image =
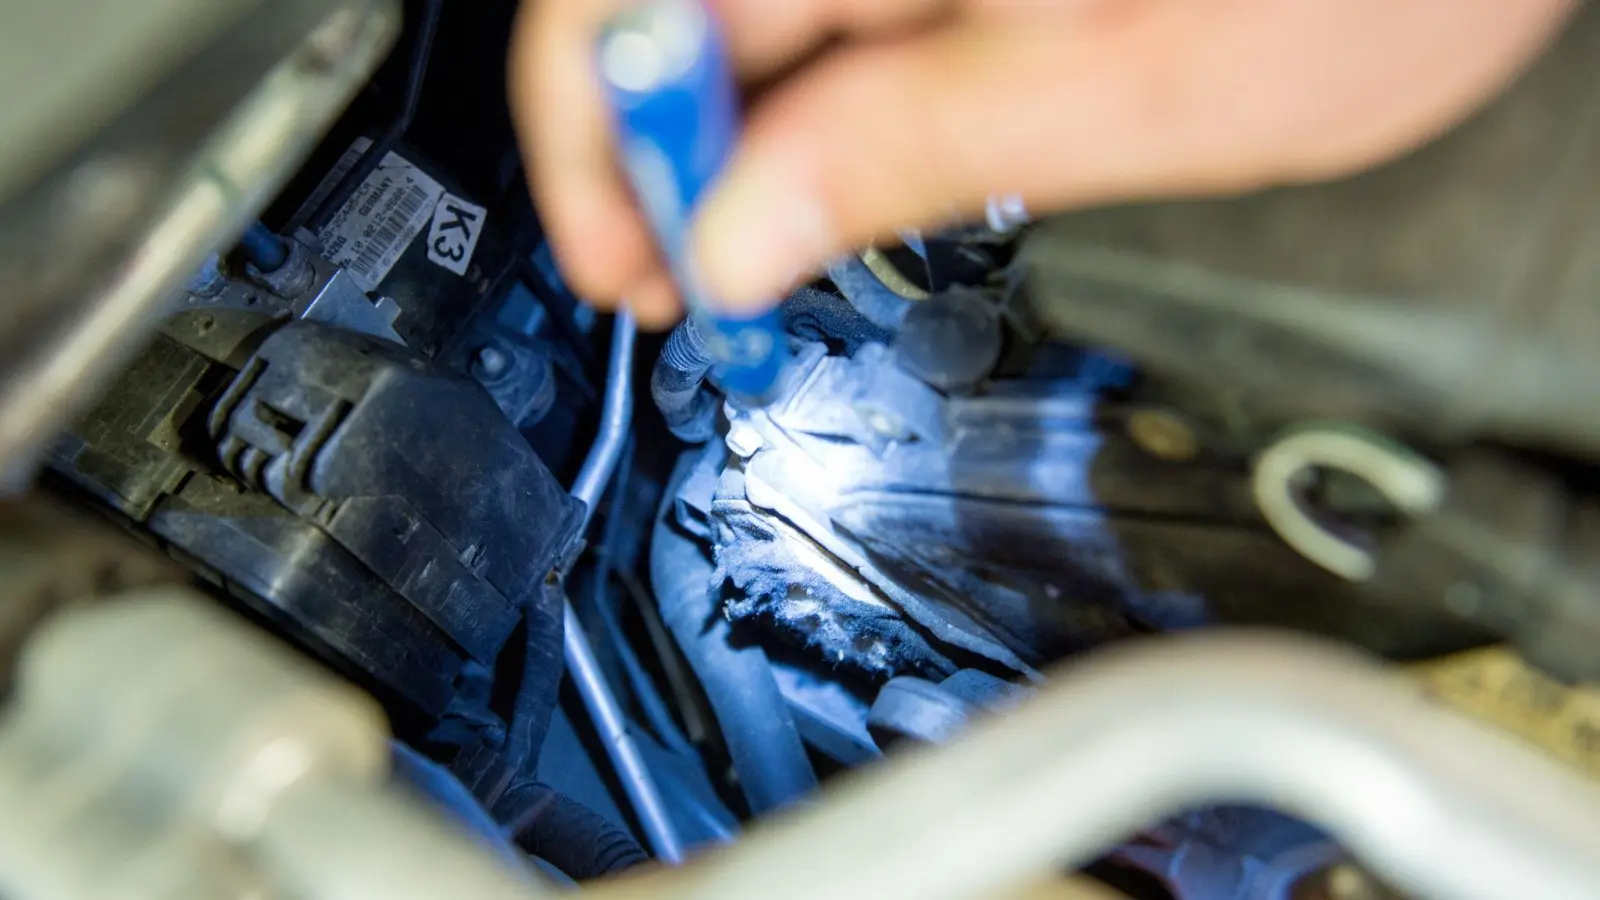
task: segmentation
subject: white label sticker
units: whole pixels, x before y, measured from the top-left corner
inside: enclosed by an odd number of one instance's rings
[[[459,275],[465,275],[486,221],[486,209],[446,192],[439,200],[434,210],[427,246],[428,259]]]
[[[445,190],[440,184],[398,154],[391,151],[318,232],[328,260],[345,267],[363,291],[372,291],[382,282],[409,245],[427,224]],[[371,142],[361,138],[352,149],[363,152]]]

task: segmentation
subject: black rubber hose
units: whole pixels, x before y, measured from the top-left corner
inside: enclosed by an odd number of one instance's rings
[[[518,805],[525,810],[511,826],[512,835],[523,850],[546,861],[576,881],[584,881],[616,873],[648,861],[649,857],[638,842],[623,828],[583,804],[544,784],[535,782],[513,788]]]
[[[793,719],[775,680],[766,654],[758,646],[737,647],[730,643],[730,625],[721,614],[711,582],[713,566],[699,543],[674,527],[670,517],[679,476],[669,486],[654,529],[650,557],[652,582],[661,616],[702,685],[727,746],[731,762],[753,816],[780,808],[815,790],[818,783]],[[678,475],[686,474],[689,468],[680,464]]]
[[[444,0],[425,0],[412,45],[407,67],[405,91],[400,110],[376,140],[372,142],[356,163],[306,217],[304,224],[315,231],[343,206],[356,190],[378,167],[411,126],[419,106]]]
[[[407,786],[463,827],[476,842],[489,849],[516,871],[526,868],[526,856],[520,847],[514,846],[505,830],[481,804],[479,800],[449,769],[406,744],[391,740],[391,780]]]
[[[520,679],[508,724],[506,743],[502,761],[510,779],[531,779],[557,702],[560,681],[563,671],[563,622],[560,590],[546,583],[524,603],[524,622],[526,637]],[[503,795],[492,802],[499,815],[515,814],[518,809],[513,798]]]
[[[663,416],[670,431],[681,440],[690,443],[703,443],[714,433],[716,396],[703,384],[713,362],[692,318],[683,321],[670,334],[652,372],[651,383],[652,398]]]

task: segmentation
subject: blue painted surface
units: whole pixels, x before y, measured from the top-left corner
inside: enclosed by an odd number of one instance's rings
[[[788,351],[777,309],[753,315],[732,315],[702,289],[689,261],[688,235],[695,210],[728,161],[739,133],[738,97],[722,36],[708,13],[691,0],[661,0],[635,7],[615,21],[601,41],[602,78],[617,130],[624,166],[692,316],[697,319],[709,353],[719,363],[721,384],[732,395],[759,402],[774,387]],[[631,51],[649,57],[659,77],[644,85],[625,85],[608,70],[604,57]]]

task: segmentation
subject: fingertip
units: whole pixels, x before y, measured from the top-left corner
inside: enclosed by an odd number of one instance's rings
[[[771,307],[786,291],[843,249],[826,206],[784,171],[781,161],[762,155],[758,146],[735,162],[697,214],[691,248],[698,277],[715,300],[737,310]]]
[[[515,27],[508,88],[533,201],[563,278],[578,295],[601,308],[615,308],[628,288],[659,267],[655,246],[614,162],[610,129],[592,69],[591,48],[594,34],[608,9],[620,5],[621,0],[545,0],[521,4]]]
[[[919,129],[928,102],[918,81],[939,70],[937,57],[950,53],[935,35],[841,48],[816,62],[765,98],[753,111],[739,149],[724,176],[701,209],[692,247],[702,280],[714,297],[740,309],[763,306],[840,254],[903,228],[920,228],[966,205],[961,200],[973,191],[964,170],[958,179],[941,157],[950,155],[948,149],[924,139]]]
[[[662,331],[672,326],[682,315],[681,305],[674,285],[664,271],[656,271],[632,284],[623,295],[623,304],[633,315],[638,325],[648,331]]]
[[[574,292],[590,301],[613,306],[624,299],[628,290],[661,268],[656,248],[636,210],[619,196],[607,199],[603,191],[589,202],[558,204],[565,214],[548,216],[547,237],[562,274]]]

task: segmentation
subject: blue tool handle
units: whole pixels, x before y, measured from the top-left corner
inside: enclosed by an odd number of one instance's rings
[[[616,127],[623,164],[691,315],[696,319],[710,355],[719,365],[720,381],[729,394],[758,402],[772,390],[783,368],[787,347],[776,307],[754,316],[733,314],[704,291],[692,269],[686,244],[695,208],[730,157],[739,133],[739,113],[736,87],[721,34],[709,13],[695,0],[646,0],[610,20],[599,41],[599,69]]]

